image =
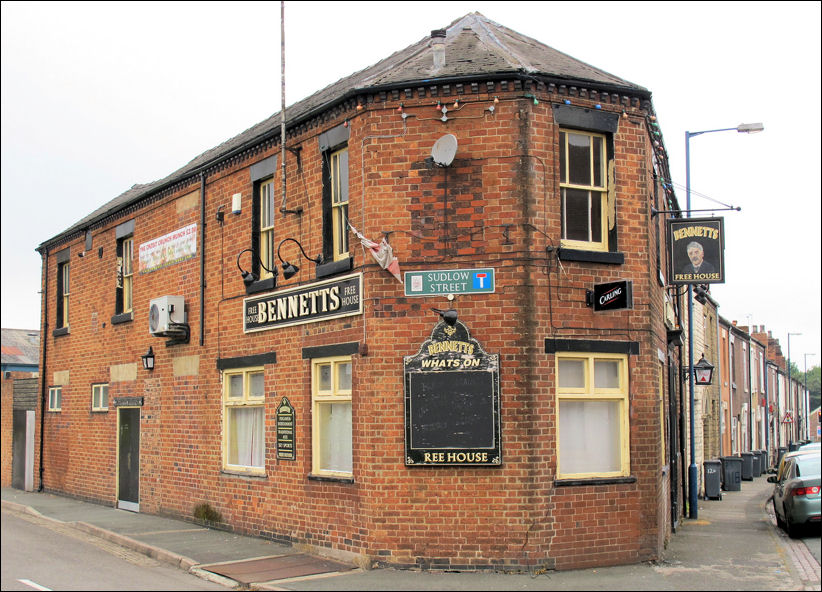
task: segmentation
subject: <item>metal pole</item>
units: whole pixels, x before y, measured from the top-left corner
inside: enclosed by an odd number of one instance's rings
[[[698,519],[698,495],[697,478],[698,472],[696,463],[695,440],[695,411],[694,406],[695,402],[694,389],[695,389],[693,368],[694,364],[693,339],[693,295],[692,284],[688,284],[687,293],[688,327],[689,342],[688,347],[689,418],[690,422],[689,430],[690,444],[690,462],[688,474],[689,500],[689,518]],[[686,131],[686,201],[687,217],[690,218],[691,200],[690,177],[690,156],[689,141],[691,136],[690,132]]]

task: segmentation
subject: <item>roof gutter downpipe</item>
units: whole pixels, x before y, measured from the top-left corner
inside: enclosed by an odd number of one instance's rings
[[[46,408],[47,394],[46,370],[48,334],[48,257],[49,253],[48,249],[44,249],[42,253],[43,265],[43,281],[42,314],[43,318],[41,332],[42,352],[40,366],[41,390],[41,399],[39,457],[39,481],[38,492],[42,492],[44,488],[43,480],[44,468],[44,423]]]
[[[201,228],[200,237],[200,296],[199,300],[200,316],[200,334],[199,345],[204,346],[205,319],[204,308],[204,302],[206,282],[205,275],[205,267],[206,255],[205,251],[206,243],[206,175],[205,171],[201,171],[200,176],[201,187],[200,196],[200,224]]]
[[[282,198],[281,212],[285,213],[287,209],[286,206],[286,94],[285,71],[285,35],[284,18],[285,14],[284,5],[284,0],[281,0],[281,124],[280,129],[281,151]]]

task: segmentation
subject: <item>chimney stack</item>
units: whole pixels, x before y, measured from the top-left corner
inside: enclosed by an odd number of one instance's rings
[[[446,30],[444,29],[431,30],[431,46],[433,50],[433,65],[434,69],[441,69],[445,64],[445,48]]]

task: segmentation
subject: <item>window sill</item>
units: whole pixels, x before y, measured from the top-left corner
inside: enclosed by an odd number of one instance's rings
[[[635,476],[628,476],[624,477],[613,477],[595,478],[573,479],[557,479],[554,483],[556,487],[575,486],[598,486],[618,484],[628,484],[635,483],[637,480]]]
[[[113,315],[110,321],[112,325],[122,324],[133,321],[133,316],[132,312],[123,313]]]
[[[252,284],[246,288],[246,293],[249,294],[257,293],[267,291],[273,291],[276,287],[276,277],[272,277],[266,279],[257,281]]]
[[[53,337],[58,337],[70,334],[69,327],[59,327],[61,328],[54,329],[52,335],[53,333]]]
[[[565,248],[559,248],[558,253],[559,260],[570,261],[597,263],[620,265],[624,265],[624,253],[618,252],[609,252],[589,251]]]
[[[267,479],[267,474],[263,471],[249,471],[235,470],[223,468],[220,473],[227,476],[242,477],[261,479]]]
[[[322,264],[316,266],[316,279],[319,279],[350,271],[353,269],[353,258],[349,256],[349,258]]]
[[[313,474],[309,473],[307,477],[310,480],[316,481],[344,483],[349,484],[353,484],[354,480],[353,476],[347,477],[328,475],[321,475]]]

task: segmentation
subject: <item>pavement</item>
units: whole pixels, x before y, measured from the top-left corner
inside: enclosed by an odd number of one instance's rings
[[[789,538],[776,526],[769,498],[772,488],[764,475],[742,483],[740,491],[723,492],[722,500],[699,500],[697,519],[682,519],[660,560],[632,565],[576,570],[533,573],[446,572],[383,568],[365,569],[268,540],[231,533],[182,520],[127,511],[49,493],[28,492],[2,487],[2,511],[33,515],[43,519],[69,525],[227,587],[244,590],[554,590],[820,590],[820,564],[802,540]],[[819,546],[819,529],[806,542]]]

